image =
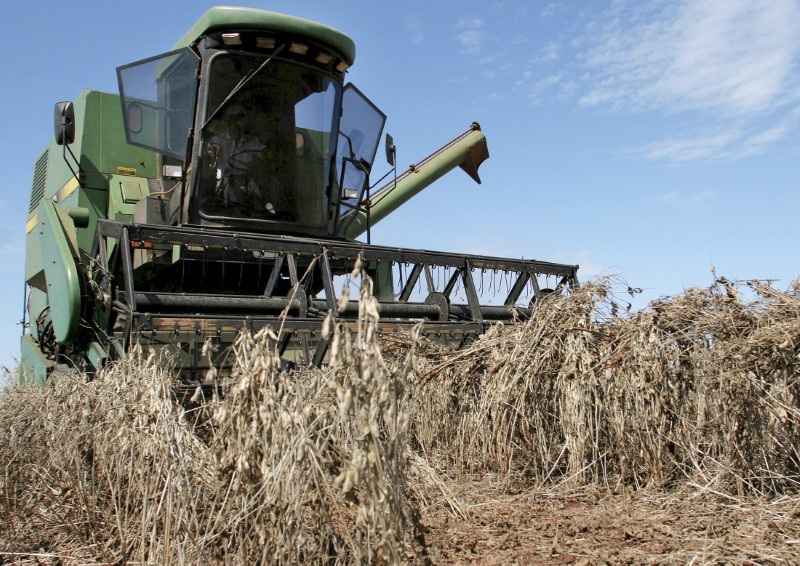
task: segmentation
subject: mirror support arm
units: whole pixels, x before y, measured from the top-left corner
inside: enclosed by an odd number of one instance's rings
[[[71,172],[78,182],[81,187],[85,187],[86,178],[86,174],[82,169],[79,161],[67,144],[63,144],[63,149],[62,155],[64,160]],[[70,162],[67,158],[67,150],[74,161],[77,171],[75,170]]]
[[[55,103],[54,114],[54,131],[56,144],[63,146],[62,157],[70,170],[81,186],[85,185],[85,173],[80,166],[80,162],[69,147],[70,144],[74,142],[75,134],[75,116],[73,103],[69,101]],[[67,150],[74,162],[77,172],[67,157]]]

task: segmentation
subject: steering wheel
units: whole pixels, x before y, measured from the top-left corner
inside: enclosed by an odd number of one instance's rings
[[[258,156],[262,155],[263,150],[259,149],[241,149],[231,154],[228,159],[228,166],[232,169],[238,171],[247,171],[252,165],[252,164]]]

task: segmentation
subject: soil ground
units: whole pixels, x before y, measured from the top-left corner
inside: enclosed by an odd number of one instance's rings
[[[452,497],[426,500],[423,504],[422,517],[430,558],[434,564],[484,563],[499,564],[694,563],[797,563],[800,559],[800,498],[785,498],[769,501],[740,500],[700,490],[672,493],[643,491],[612,494],[589,490],[566,493],[509,493],[490,480],[476,480],[448,484]],[[461,506],[461,516],[452,509]]]

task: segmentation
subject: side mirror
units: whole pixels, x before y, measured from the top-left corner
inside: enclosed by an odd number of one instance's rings
[[[396,147],[393,142],[393,137],[387,133],[385,137],[385,153],[388,164],[394,167],[396,163]]]
[[[74,107],[72,102],[56,102],[54,116],[54,124],[55,140],[58,145],[68,145],[74,142],[75,134],[75,126]]]

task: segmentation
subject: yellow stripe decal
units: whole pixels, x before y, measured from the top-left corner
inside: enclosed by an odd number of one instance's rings
[[[78,178],[72,177],[66,184],[62,186],[56,194],[54,198],[55,201],[60,203],[75,191],[79,187]]]
[[[36,214],[34,214],[26,223],[26,234],[31,232],[38,222],[38,218]]]

